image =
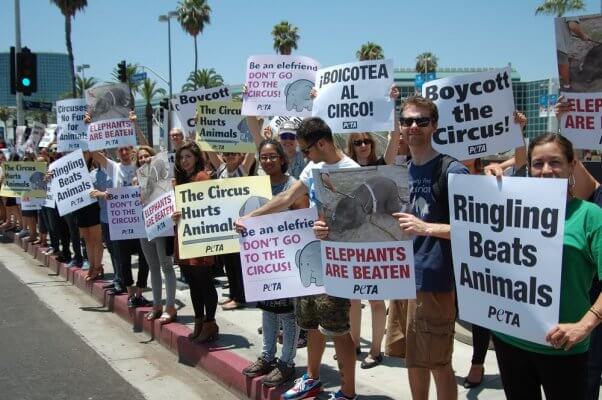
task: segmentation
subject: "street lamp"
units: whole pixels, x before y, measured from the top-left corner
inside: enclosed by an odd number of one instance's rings
[[[79,65],[76,67],[79,74],[80,72],[82,76],[82,80],[85,80],[85,69],[91,68],[89,64],[81,64],[83,65]]]
[[[172,76],[171,53],[171,34],[170,21],[172,17],[175,17],[179,14],[175,11],[170,11],[166,13],[168,14],[158,16],[158,22],[167,22],[168,28],[168,53],[169,75],[169,96],[170,102],[172,97]],[[169,132],[171,125],[170,110],[168,107],[167,114],[167,132]],[[169,140],[168,145],[169,147]]]

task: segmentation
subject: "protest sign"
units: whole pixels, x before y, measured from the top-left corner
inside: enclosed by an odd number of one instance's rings
[[[53,177],[50,186],[53,198],[55,199],[60,217],[76,210],[96,202],[96,199],[91,198],[90,193],[93,189],[89,171],[83,157],[83,151],[79,149],[62,157],[50,164],[49,170],[53,172]]]
[[[31,211],[40,210],[42,205],[45,201],[45,198],[37,198],[31,197],[28,195],[26,195],[21,197],[21,201],[20,205],[21,211]]]
[[[439,114],[438,128],[432,137],[433,148],[439,152],[463,160],[492,155],[524,145],[520,127],[514,120],[515,107],[512,89],[511,69],[508,67],[484,72],[441,79],[425,83],[422,89],[423,96],[433,101],[437,106]]]
[[[92,121],[88,126],[88,147],[90,151],[127,146],[132,145],[136,145],[136,133],[133,125],[129,118],[129,113],[133,102],[129,88],[126,84],[120,83],[118,84],[111,84],[94,87],[86,91],[86,100],[88,107],[88,111]]]
[[[27,129],[27,127],[23,125],[18,125],[15,130],[15,149],[19,152],[23,153],[22,149],[25,138],[25,133]]]
[[[136,171],[142,202],[145,206],[157,198],[173,189],[172,181],[173,175],[173,169],[169,161],[169,154],[163,151],[152,157],[150,162],[143,165]]]
[[[391,214],[406,210],[409,203],[409,191],[407,166],[370,166],[359,168],[347,168],[332,170],[322,170],[316,169],[312,170],[315,193],[320,211],[330,228],[329,239],[340,242],[369,242],[403,240],[407,239],[402,232],[397,221]]]
[[[46,195],[44,201],[45,202],[41,205],[44,207],[51,208],[55,208],[55,203],[53,195],[51,190],[49,186],[47,186]]]
[[[55,136],[56,126],[52,126],[45,129],[45,132],[38,145],[39,148],[47,148],[54,140]]]
[[[171,104],[179,121],[183,127],[184,137],[190,140],[195,140],[196,136],[195,121],[195,114],[198,103],[214,101],[227,101],[231,99],[231,92],[229,86],[220,86],[215,88],[205,89],[204,88],[189,92],[184,92],[177,95],[171,100]]]
[[[46,196],[46,183],[43,181],[46,170],[46,163],[42,162],[19,161],[17,162],[7,162],[3,163],[4,177],[0,191],[0,196],[21,198],[20,197],[26,195],[30,197],[43,198]]]
[[[394,128],[394,101],[390,96],[390,91],[393,84],[393,60],[372,60],[338,65],[319,70],[316,76],[317,96],[314,100],[312,116],[323,118],[334,133],[392,131]]]
[[[266,121],[273,134],[276,135],[279,133],[280,127],[285,121],[290,121],[294,123],[297,127],[300,124],[303,119],[304,118],[299,117],[275,116],[268,121]]]
[[[245,298],[249,301],[259,301],[312,295],[324,293],[321,262],[320,257],[320,241],[316,239],[312,228],[317,216],[316,208],[309,208],[244,219],[246,230],[240,237],[240,255],[242,267]]]
[[[313,103],[309,93],[314,86],[317,71],[320,66],[318,62],[308,57],[285,55],[257,55],[247,58],[246,84],[247,90],[244,96],[242,111],[243,115],[258,116],[270,116],[277,115],[306,117],[311,115]]]
[[[140,200],[140,188],[136,186],[129,186],[125,187],[109,188],[107,190],[106,206],[108,217],[109,232],[111,240],[118,240],[146,238],[146,233],[144,221],[142,213],[142,204]]]
[[[416,297],[416,291],[412,240],[405,241],[362,243],[357,243],[322,241],[321,246],[322,264],[324,272],[324,284],[326,293],[332,296],[351,299],[381,300],[390,299],[411,299]]]
[[[168,191],[146,205],[143,210],[144,221],[146,233],[146,237],[150,240],[158,237],[173,236],[174,232],[173,227],[172,215],[175,210],[174,191]]]
[[[57,151],[62,152],[67,152],[74,151],[78,149],[88,150],[87,140],[88,136],[87,130],[87,126],[84,120],[87,107],[85,99],[69,99],[56,102],[57,122]]]
[[[546,344],[545,338],[548,330],[558,322],[562,265],[563,236],[567,190],[567,183],[565,179],[505,178],[500,181],[492,177],[449,174],[449,197],[452,252],[460,318],[483,327],[537,343]]]
[[[233,178],[196,182],[176,186],[176,209],[181,212],[181,218],[178,224],[178,241],[180,258],[185,259],[204,256],[225,254],[239,252],[239,235],[234,231],[234,220],[238,217],[243,216],[267,202],[272,197],[269,176],[254,176],[252,177]]]
[[[572,142],[575,148],[582,149],[602,149],[602,92],[592,93],[565,93],[561,93],[572,107],[573,111],[563,114],[560,123],[560,131],[564,135]]]
[[[30,133],[22,147],[22,151],[29,153],[35,153],[39,143],[45,133],[46,126],[43,124],[38,122],[34,122],[32,128],[30,129]]]
[[[234,152],[253,153],[257,150],[246,121],[246,117],[241,115],[241,102],[237,100],[230,100],[228,101],[217,101],[201,102],[197,104],[197,118],[196,129],[197,133],[196,138],[200,148],[204,151]]]

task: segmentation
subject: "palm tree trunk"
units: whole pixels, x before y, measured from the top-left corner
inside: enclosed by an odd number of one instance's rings
[[[65,18],[65,26],[66,44],[71,70],[72,95],[73,99],[77,97],[75,80],[75,76],[74,59],[71,38],[71,17],[67,15]]]
[[[195,62],[194,71],[196,72],[198,69],[198,58],[197,41],[197,36],[194,36],[193,38],[194,42],[195,58]]]
[[[149,146],[153,147],[153,129],[152,131],[153,123],[152,117],[153,115],[153,111],[152,106],[150,102],[147,102],[145,111],[146,115],[147,137],[149,144]]]

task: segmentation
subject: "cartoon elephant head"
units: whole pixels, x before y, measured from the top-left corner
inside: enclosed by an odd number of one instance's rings
[[[46,190],[46,184],[43,179],[44,179],[44,173],[40,172],[41,171],[37,171],[33,173],[32,173],[29,180],[31,184],[31,189],[34,190]]]
[[[243,216],[260,207],[267,203],[269,201],[267,198],[258,196],[251,196],[246,200],[242,206],[239,211],[239,216]]]
[[[296,265],[299,270],[301,280],[304,287],[309,287],[312,282],[317,286],[323,286],[323,272],[321,258],[321,247],[319,239],[309,243],[303,248],[297,251],[295,258]]]
[[[239,140],[242,142],[252,142],[253,140],[247,122],[246,118],[243,118],[237,126],[237,128],[240,134]]]
[[[314,84],[310,81],[306,79],[300,79],[286,85],[284,92],[286,97],[286,107],[289,111],[294,108],[297,112],[301,112],[304,108],[311,111],[313,103],[310,96],[310,92]]]

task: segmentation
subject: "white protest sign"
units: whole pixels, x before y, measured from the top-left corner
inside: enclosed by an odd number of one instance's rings
[[[90,123],[88,130],[88,147],[90,151],[102,150],[103,149],[137,145],[136,144],[136,135],[134,127],[132,123],[129,119],[120,118],[116,119],[106,120]]]
[[[133,125],[129,118],[129,114],[133,104],[133,99],[128,85],[124,83],[116,83],[96,86],[86,90],[86,102],[88,106],[88,112],[92,121],[88,126],[88,147],[90,151],[134,145],[136,145],[136,133]]]
[[[45,200],[44,198],[36,198],[28,196],[22,196],[20,205],[21,211],[31,211],[40,210]]]
[[[137,186],[128,186],[126,187],[108,188],[106,201],[110,238],[112,240],[118,240],[146,238],[146,232],[142,212],[142,204],[140,200],[140,188]]]
[[[195,115],[197,103],[209,101],[227,101],[231,99],[231,92],[229,86],[220,86],[215,88],[205,89],[204,88],[189,92],[184,92],[177,95],[171,100],[171,104],[184,130],[184,137],[194,141],[196,137],[196,132]]]
[[[423,96],[433,101],[437,106],[439,115],[438,128],[432,137],[433,147],[439,152],[463,160],[492,155],[523,145],[522,133],[519,125],[514,120],[515,107],[512,89],[511,69],[508,67],[479,73],[441,79],[425,83],[422,88]]]
[[[575,148],[582,149],[602,149],[602,91],[595,93],[561,93],[572,107],[573,111],[567,113],[562,116],[560,124],[560,131],[564,135],[572,142]]]
[[[304,118],[298,117],[276,116],[267,122],[267,126],[269,126],[272,131],[273,134],[276,135],[279,133],[280,127],[285,121],[289,121],[293,122],[296,126],[300,126],[299,125],[303,119]]]
[[[76,210],[96,202],[96,199],[90,198],[90,193],[93,188],[89,172],[83,157],[83,151],[79,149],[62,157],[50,164],[49,170],[53,171],[53,177],[50,185],[52,194],[56,202],[60,217]]]
[[[87,150],[87,126],[84,121],[87,108],[86,99],[69,99],[56,102],[57,122],[57,151],[62,152],[67,152],[74,151],[78,149]]]
[[[563,179],[516,178],[506,177],[500,181],[493,177],[449,174],[449,197],[452,251],[460,318],[483,327],[536,343],[546,344],[545,337],[550,328],[558,323],[561,282],[564,224],[567,193],[567,181]]]
[[[15,147],[18,152],[22,152],[23,143],[25,138],[24,138],[27,127],[23,125],[18,125],[15,130]]]
[[[44,207],[51,208],[55,208],[55,203],[53,195],[51,190],[50,188],[50,186],[46,192],[46,196],[42,205]]]
[[[240,252],[245,296],[248,301],[261,301],[312,295],[324,293],[320,255],[320,241],[316,239],[312,229],[314,222],[317,218],[317,209],[310,208],[245,219],[246,232],[240,236]]]
[[[394,130],[394,102],[390,95],[390,91],[393,84],[393,60],[372,60],[338,65],[318,70],[316,77],[316,87],[318,94],[314,101],[312,116],[319,117],[325,121],[334,133],[390,131]]]
[[[270,116],[277,115],[306,117],[311,115],[312,109],[312,99],[309,94],[314,85],[317,70],[320,66],[318,62],[308,57],[285,55],[257,55],[247,58],[246,84],[247,90],[243,99],[242,115],[255,116]]]
[[[56,126],[52,126],[54,127],[49,127],[45,129],[45,131],[44,135],[40,141],[38,145],[38,147],[42,148],[46,148],[51,144],[55,137]]]
[[[170,191],[160,196],[148,204],[143,210],[144,221],[146,233],[146,237],[150,240],[159,237],[172,236],[174,235],[173,222],[171,217],[175,209],[174,191]]]
[[[46,127],[44,124],[38,122],[34,122],[30,134],[25,142],[22,147],[22,150],[28,152],[35,152],[41,139],[44,136]]]
[[[326,293],[332,296],[353,299],[381,300],[388,299],[411,299],[416,297],[415,275],[413,253],[413,243],[410,239],[406,241],[359,243],[321,241],[322,264],[324,271],[324,282]]]

